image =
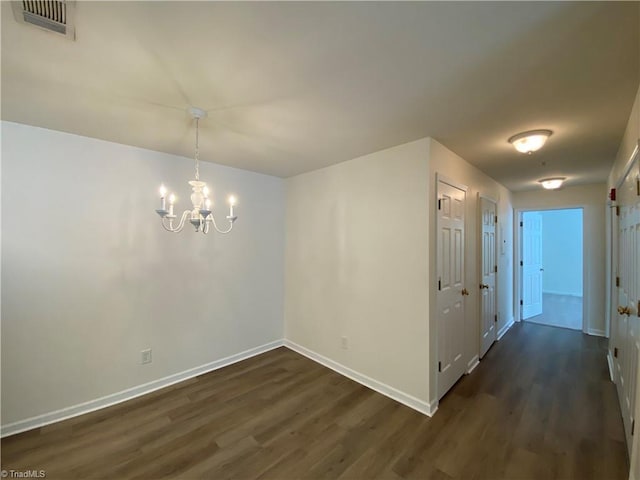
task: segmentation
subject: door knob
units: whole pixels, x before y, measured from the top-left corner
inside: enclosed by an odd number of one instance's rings
[[[628,306],[622,307],[624,306],[618,306],[617,310],[619,314],[629,316],[631,312],[630,308]]]
[[[468,290],[465,288],[463,288],[461,294],[464,296],[468,296],[469,294]]]

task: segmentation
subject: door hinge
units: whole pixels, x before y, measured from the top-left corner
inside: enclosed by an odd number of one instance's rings
[[[524,222],[520,221],[520,227],[523,227],[523,223]]]
[[[441,279],[438,279],[438,290],[441,291]]]
[[[498,267],[496,264],[494,267],[494,272],[497,273],[498,271]]]
[[[635,418],[632,422],[631,427],[631,433],[632,437],[634,435],[635,423]]]
[[[441,210],[441,199],[438,199],[438,210]]]
[[[498,223],[498,217],[499,216],[495,215],[494,220],[495,223]]]
[[[522,259],[520,262],[520,266],[523,266],[523,262]]]
[[[438,365],[438,372],[441,372],[441,363],[439,360]]]
[[[614,351],[613,354],[614,358],[617,358],[618,356],[618,348],[616,347],[614,347]]]
[[[640,178],[636,180],[637,194],[637,196],[640,196]]]
[[[521,298],[520,303],[521,307],[523,305],[523,301]]]
[[[620,206],[618,205],[616,205],[616,216],[619,216],[620,214]]]
[[[618,276],[616,276],[616,287],[620,287],[620,277]]]
[[[498,320],[497,314],[495,314],[494,317],[494,322],[497,322]]]

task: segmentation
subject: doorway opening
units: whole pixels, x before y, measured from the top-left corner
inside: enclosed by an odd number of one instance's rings
[[[580,330],[584,330],[584,321],[583,286],[584,282],[583,249],[583,208],[531,211],[522,212],[521,221],[522,230],[521,241],[521,320],[552,326]]]

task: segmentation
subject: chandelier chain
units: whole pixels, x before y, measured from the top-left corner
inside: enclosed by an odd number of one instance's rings
[[[199,118],[196,118],[196,135],[195,156],[195,180],[199,180]]]

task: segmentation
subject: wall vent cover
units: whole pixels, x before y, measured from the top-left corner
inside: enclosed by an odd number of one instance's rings
[[[11,2],[15,19],[19,22],[25,24],[29,24],[64,36],[71,40],[75,40],[75,29],[73,24],[75,1],[69,0],[25,0]]]

